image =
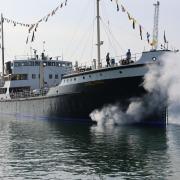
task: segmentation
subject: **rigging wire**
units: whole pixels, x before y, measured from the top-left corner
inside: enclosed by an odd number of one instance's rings
[[[93,29],[90,27],[94,26],[92,24],[91,25],[86,28],[88,29],[85,29],[84,34],[83,33],[82,37],[79,42],[77,48],[76,46],[76,50],[75,48],[74,51],[71,56],[74,56],[72,55],[77,56],[77,52],[79,55],[79,51],[80,47],[79,44],[84,44],[84,47],[83,48],[89,47],[87,45],[87,41],[85,40],[89,39],[90,35],[87,36],[88,32],[87,34],[88,30]],[[94,25],[94,20],[93,23]],[[84,55],[84,52],[83,53]]]
[[[93,26],[92,39],[91,46],[90,59],[91,61],[93,59],[93,55],[94,45],[94,36],[95,26],[95,22],[96,18],[94,18],[94,21]],[[96,0],[94,0],[94,17],[96,16],[95,10],[96,8]]]
[[[107,25],[104,21],[103,23],[105,27],[109,33],[113,41],[111,41],[115,43],[113,43],[115,47],[116,47],[116,46],[120,48],[122,52],[125,52],[124,48],[122,48],[122,47],[118,41],[115,37],[115,35],[113,33],[112,28],[111,30],[110,25]]]
[[[88,3],[85,5],[83,12],[82,10],[81,19],[80,17],[77,27],[79,27],[75,30],[73,32],[71,36],[69,44],[71,44],[72,46],[73,42],[76,42],[76,39],[78,34],[80,30],[80,25],[81,25],[83,20],[87,18],[83,15],[86,14],[88,8],[90,4],[91,0],[86,2]],[[65,48],[65,54],[67,51],[67,54],[70,54],[71,49],[70,51],[69,46],[68,44]]]
[[[114,52],[117,56],[117,50],[111,39],[109,32],[108,34],[108,29],[107,29],[105,24],[103,20],[101,18],[101,21],[103,25],[104,28],[103,29],[107,36],[107,37],[109,44]],[[109,50],[110,48],[110,47],[108,48]]]
[[[102,12],[102,16],[106,18],[103,19],[108,19],[108,27],[104,21],[104,24],[107,28],[114,41],[115,41],[117,45],[121,50],[123,53],[124,51],[124,47],[122,47],[122,45],[118,42],[117,38],[115,38],[114,34],[113,36],[112,28],[110,28],[109,24],[110,20],[110,16],[108,15],[106,6],[104,5],[105,6],[101,6],[102,11],[100,12]]]
[[[91,38],[91,33],[89,33],[89,37],[87,34],[87,38],[84,43],[84,47],[82,48],[82,52],[79,54],[81,54],[80,59],[82,59],[84,55],[85,51],[86,49],[87,51],[87,47],[88,47],[86,42],[90,42],[89,41]],[[89,26],[92,27],[92,26],[93,25]],[[93,23],[94,25],[94,20]],[[91,58],[90,61],[92,60]]]

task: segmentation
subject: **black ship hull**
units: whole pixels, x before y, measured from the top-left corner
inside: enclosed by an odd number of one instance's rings
[[[139,98],[145,96],[146,92],[142,86],[143,76],[135,76],[137,77],[132,77],[102,80],[74,84],[63,86],[59,88],[59,94],[51,96],[35,97],[31,98],[21,99],[8,100],[0,102],[0,113],[5,115],[9,115],[35,118],[39,118],[53,120],[58,120],[80,122],[93,122],[90,118],[90,113],[96,109],[100,109],[107,105],[118,105],[125,111],[130,103],[131,98]],[[144,119],[141,119],[141,123],[164,125],[166,124],[166,120],[164,112],[164,105],[162,108],[157,111],[152,112],[148,117],[144,117]]]

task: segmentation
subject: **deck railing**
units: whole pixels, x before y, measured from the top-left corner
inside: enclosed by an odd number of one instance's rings
[[[11,99],[15,99],[26,98],[32,97],[45,96],[47,94],[47,90],[41,90],[37,93],[36,93],[32,91],[15,92],[11,92],[10,95]]]
[[[121,66],[134,63],[141,57],[142,53],[135,53],[137,54],[132,54],[130,59],[128,60],[127,61],[127,56],[125,55],[113,57],[110,57],[110,66],[112,67]],[[93,60],[92,65],[91,63],[91,66],[89,62],[85,63],[87,65],[83,65],[76,67],[75,68],[75,73],[83,72],[85,71],[96,70],[98,66],[96,60]],[[101,69],[107,68],[107,63],[105,58],[101,59]]]

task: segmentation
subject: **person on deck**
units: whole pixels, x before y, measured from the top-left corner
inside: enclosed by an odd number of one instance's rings
[[[131,52],[129,48],[128,51],[126,54],[126,58],[127,64],[129,64],[131,59]]]
[[[106,56],[107,67],[110,67],[111,66],[110,63],[109,51]]]

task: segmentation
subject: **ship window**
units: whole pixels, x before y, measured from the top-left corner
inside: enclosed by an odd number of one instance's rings
[[[100,73],[100,76],[102,76],[102,73]]]
[[[32,62],[30,61],[24,61],[26,62],[22,62],[21,65],[22,66],[32,66]]]
[[[89,78],[91,78],[91,75],[89,75]]]
[[[48,66],[51,66],[52,65],[51,62],[48,62]]]
[[[84,75],[83,78],[84,79],[85,79]]]
[[[18,63],[16,61],[14,64],[15,67],[18,67]]]
[[[67,63],[67,66],[72,67],[72,63]]]
[[[40,62],[35,61],[35,66],[40,66]]]
[[[122,74],[122,71],[119,71],[120,74]]]
[[[59,77],[57,73],[55,76],[55,79],[59,79]]]
[[[76,81],[76,78],[74,78],[74,81]]]
[[[27,80],[28,79],[28,75],[26,74],[13,74],[11,77],[12,82],[13,81],[18,80]]]
[[[33,62],[31,61],[27,61],[26,63],[25,61],[25,66],[33,66]]]
[[[34,61],[32,61],[31,64],[31,66],[34,66]]]
[[[6,94],[7,90],[7,88],[0,88],[0,94]]]
[[[36,79],[36,74],[32,74],[32,79]]]
[[[51,74],[49,74],[49,79],[52,79],[53,77],[53,75]]]
[[[14,65],[16,67],[20,66],[20,63],[19,62],[15,62]]]
[[[61,74],[61,79],[62,79],[65,74]]]

